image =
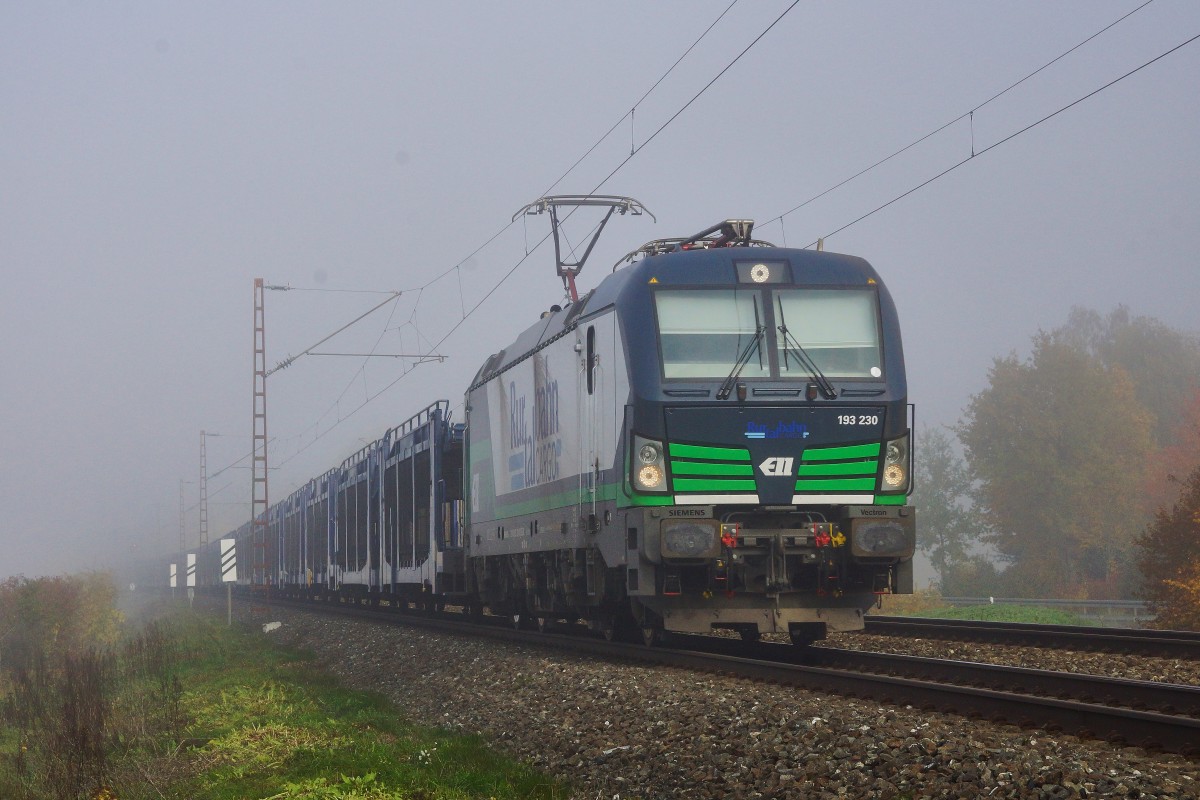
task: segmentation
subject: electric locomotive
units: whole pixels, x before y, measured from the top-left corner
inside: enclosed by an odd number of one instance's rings
[[[268,510],[259,545],[251,522],[236,531],[239,582],[290,595],[433,608],[450,603],[509,616],[519,626],[580,619],[609,636],[638,635],[651,644],[670,631],[734,630],[747,640],[785,631],[799,645],[863,626],[863,615],[882,593],[911,593],[916,511],[911,506],[912,429],[897,311],[878,273],[861,257],[779,247],[751,238],[752,222],[730,219],[689,238],[651,241],[623,259],[595,289],[579,298],[574,280],[612,213],[649,213],[631,197],[545,197],[517,213],[551,213],[558,266],[571,303],[550,310],[512,344],[487,358],[465,394],[466,424],[450,422],[449,402],[438,401]],[[559,247],[559,205],[609,207],[580,261],[567,264]],[[200,554],[205,582],[216,582],[215,551]]]
[[[651,644],[668,631],[705,632],[724,627],[751,641],[764,633],[788,633],[798,645],[863,626],[863,615],[883,593],[911,593],[916,514],[907,501],[911,492],[912,430],[898,317],[891,296],[871,264],[855,256],[774,246],[751,238],[752,221],[728,220],[689,238],[647,242],[588,294],[551,311],[509,346],[487,358],[468,390],[464,490],[468,521],[464,546],[468,602],[510,615],[517,624],[581,618],[607,635],[638,634]],[[572,293],[580,264],[563,265],[558,269]],[[534,210],[550,210],[557,235],[554,198],[543,198]]]

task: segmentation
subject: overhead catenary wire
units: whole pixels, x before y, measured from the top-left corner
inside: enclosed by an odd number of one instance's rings
[[[1104,85],[1015,132],[959,161],[948,168],[866,213],[827,234],[822,239],[838,234],[859,223],[936,181],[970,161],[1004,144],[1077,105],[1178,50],[1194,42],[1199,36],[1193,37]],[[965,114],[958,117],[885,158],[816,196],[781,214],[772,221],[779,221],[782,226],[784,218],[822,196],[840,187],[911,148],[990,103],[1114,26],[1125,19],[1149,5],[1152,0],[1148,0],[1111,24],[1082,42],[978,105]],[[443,343],[458,330],[473,313],[484,303],[524,264],[528,257],[549,239],[549,234],[541,238],[527,254],[517,261],[479,302],[468,309],[461,302],[461,269],[463,265],[498,239],[514,224],[510,222],[457,263],[432,279],[422,286],[421,290],[432,285],[457,270],[460,284],[460,303],[463,313],[461,319],[438,341],[438,345]],[[632,158],[652,141],[702,94],[745,54],[749,47],[728,65],[694,97],[661,126],[639,146],[632,147],[629,155],[596,186],[597,190],[614,177]],[[411,372],[411,367],[377,392],[371,395],[362,403],[294,455],[298,455],[326,434],[330,432],[342,421],[352,416],[368,404],[386,392]],[[600,141],[590,149],[551,186],[551,190],[574,170],[606,137],[602,137]],[[248,453],[210,477],[215,477],[226,469],[231,469],[251,457]],[[321,289],[295,289],[299,291],[355,292],[355,290]],[[784,16],[797,4],[798,0],[784,10]],[[736,4],[736,0],[722,13],[722,17]],[[768,31],[764,31],[750,46],[754,45]],[[612,130],[616,129],[624,119],[623,117]],[[644,101],[646,94],[633,107]],[[216,494],[226,487],[221,488],[211,494]],[[808,247],[816,245],[814,240]],[[280,464],[286,464],[290,458]],[[771,27],[778,23],[778,18]]]
[[[331,413],[337,410],[342,400],[354,385],[360,375],[365,380],[365,371],[367,360],[374,355],[390,327],[399,304],[394,304],[391,309],[382,329],[372,346],[368,354],[364,354],[364,360],[354,375],[350,379],[334,401],[317,419],[310,428],[319,428],[320,422]],[[418,301],[423,288],[417,291]],[[298,436],[303,436],[307,429]]]
[[[463,305],[461,267],[493,243],[514,224],[514,220],[505,225],[458,262],[432,278],[418,289],[418,303],[425,288],[432,286],[453,272],[458,275],[462,316],[435,345],[434,350],[452,336],[477,309],[481,307],[551,235],[544,236],[525,253],[477,303],[468,309]],[[651,142],[713,85],[792,10],[800,0],[795,0],[743,50],[697,93],[644,141],[638,146],[632,146],[631,151],[592,191],[598,190],[621,170],[633,157]],[[976,106],[976,110],[988,104],[1154,1],[1148,0],[1136,8],[1049,62]],[[280,463],[285,464],[392,387],[412,371],[410,367],[378,391],[370,395],[359,405],[336,421],[293,455]],[[734,0],[635,103],[632,108],[636,109],[728,13],[737,4]],[[632,109],[608,130],[546,190],[551,191],[581,163],[632,113]],[[819,197],[843,185],[960,120],[961,116],[824,192]],[[837,233],[866,218],[921,187],[919,186],[838,229]],[[784,217],[815,199],[815,197],[775,218],[782,226]],[[330,410],[338,408],[345,394],[344,390]],[[296,289],[310,291],[340,291],[332,289]],[[346,386],[346,392],[356,380],[357,376]],[[926,182],[923,186],[942,176],[938,175]],[[949,173],[962,163],[950,168]],[[975,155],[981,155],[986,149]]]
[[[338,425],[354,416],[368,404],[389,390],[412,372],[414,367],[409,367],[393,380],[352,409],[323,431],[315,435],[313,439],[291,455],[278,462],[278,466],[283,466],[307,450],[335,429]],[[551,234],[547,233],[535,244],[533,248],[519,259],[492,288],[453,325],[450,330],[435,343],[433,349],[437,349],[455,332],[459,329],[462,325],[536,250],[550,238]]]
[[[483,243],[452,266],[432,278],[418,289],[418,302],[420,302],[420,293],[435,283],[454,272],[458,274],[458,293],[460,293],[460,305],[462,313],[462,317],[457,322],[432,348],[435,350],[450,337],[453,333],[459,329],[462,325],[488,298],[492,296],[500,286],[504,284],[521,265],[528,259],[529,255],[534,252],[550,238],[550,234],[541,237],[539,241],[535,243],[534,248],[529,248],[527,240],[526,245],[526,255],[510,268],[497,283],[493,285],[492,289],[487,291],[483,298],[468,310],[462,301],[462,274],[461,270],[463,265],[473,258],[501,236],[505,234],[516,222],[514,218],[507,224],[498,230]],[[541,194],[546,194],[552,192],[553,188],[557,186],[581,164],[606,139],[611,136],[612,132],[617,130],[620,125],[624,121],[625,117],[633,113],[632,109],[635,109],[643,103],[658,87],[679,65],[700,43],[715,27],[738,3],[738,0],[732,0],[728,6],[720,13],[696,39],[673,63],[654,83],[650,88],[639,97],[630,111],[630,113],[624,115],[589,148],[556,180]],[[281,465],[287,463],[314,444],[321,438],[322,438],[343,421],[357,413],[362,407],[371,402],[385,391],[387,391],[412,371],[412,367],[409,367],[381,390],[367,397],[364,402],[354,409],[349,411],[348,415],[338,417],[338,420],[323,432],[318,434],[309,443],[302,447],[291,456],[283,459]],[[716,81],[723,74],[745,54],[756,42],[762,38],[762,33],[747,47],[723,70],[689,101],[684,108],[678,110],[664,125],[660,126],[658,131],[655,131],[647,142],[643,142],[642,146],[648,144],[650,140],[657,136],[668,125],[693,102],[712,86]],[[324,414],[320,415],[313,427],[319,427],[319,420],[329,415],[330,411],[340,408],[341,400],[359,375],[355,375],[355,377],[347,386],[338,397],[330,409],[326,410]],[[601,183],[611,179],[617,173],[620,168],[624,167],[640,148],[632,148],[629,156],[615,169]],[[785,14],[798,4],[799,0],[795,0],[787,9],[784,13]],[[564,218],[564,222],[574,213],[574,209]],[[776,19],[773,24],[767,27],[769,31],[780,19]],[[414,315],[415,313],[415,304],[414,306]]]
[[[548,194],[569,175],[628,118],[631,120],[631,139],[633,135],[633,127],[632,122],[636,110],[649,96],[657,88],[728,13],[735,6],[739,0],[733,0],[700,35],[632,106],[630,110],[614,123],[600,138],[541,194]],[[631,141],[631,156],[636,152],[635,141]]]
[[[1098,31],[962,114],[871,165],[764,223],[778,222],[782,225],[785,217],[891,160],[991,103],[1152,3],[1147,0]],[[545,235],[531,248],[526,244],[526,254],[513,265],[481,300],[467,310],[461,301],[461,267],[505,233],[516,221],[510,221],[465,257],[420,287],[421,292],[453,272],[459,274],[461,319],[436,343],[434,350],[448,339],[549,237]],[[735,6],[738,0],[733,0],[683,52],[671,65],[633,104],[630,111],[623,115],[556,179],[543,194],[550,192],[575,169],[633,113]],[[639,145],[631,143],[631,152],[592,191],[598,190],[621,170],[638,152],[652,141],[714,84],[799,3],[795,0],[761,33],[682,107]],[[825,238],[841,232],[949,173],[973,158],[1003,143],[1007,138],[955,164],[948,169],[821,238]],[[408,374],[412,369],[405,371],[381,390],[368,398],[363,405],[373,400]],[[278,287],[299,291],[353,292],[362,290],[346,290],[319,288]],[[319,438],[360,409],[361,405],[331,425]],[[339,405],[349,388],[349,384],[333,406],[320,416],[326,416]],[[1024,133],[1027,128],[1012,135]],[[1030,126],[1035,126],[1049,117]]]
[[[983,149],[882,205],[810,243],[807,247],[813,247],[820,241],[843,231],[935,181],[971,160],[990,151],[1093,96],[1191,43],[1200,37],[1197,35],[1044,117]],[[717,75],[638,147],[592,190],[594,192],[600,188],[630,161],[632,157],[656,137],[672,122],[676,119],[776,25],[800,0],[796,0]],[[435,349],[447,340],[528,258],[535,251],[550,238],[549,232],[511,267],[505,274],[435,345]],[[387,391],[410,373],[411,369],[404,372],[342,418],[347,419],[369,403]],[[1131,14],[1153,1],[1149,0],[1130,13]],[[1013,88],[1036,72],[1009,87]],[[323,436],[331,431],[332,427],[319,435]],[[1000,92],[986,103],[1004,93]]]
[[[787,8],[760,33],[731,61],[644,141],[627,156],[603,179],[589,193],[595,193],[624,167],[632,158],[661,133],[710,88],[792,10],[800,1],[795,0]],[[552,236],[548,233],[543,237],[517,261],[480,301],[468,311],[466,315],[439,340],[436,346],[440,345],[461,326],[468,316],[481,306],[524,262],[535,251]],[[565,222],[575,212],[574,208],[563,220]]]
[[[813,196],[781,214],[762,223],[766,225],[776,222],[782,222],[784,218],[890,161],[964,119],[969,119],[973,122],[974,113],[1006,94],[1096,38],[1151,4],[1155,0],[1147,0],[1141,4],[1075,45],[972,108],[879,160]],[[975,156],[974,129],[972,125],[971,152]]]
[[[589,192],[595,193],[703,95],[757,44],[793,9],[799,4],[799,0],[794,1],[696,93],[626,157]],[[526,244],[526,251],[488,292],[459,319],[433,346],[435,351],[448,339],[527,261],[529,257],[551,238],[551,233],[547,233],[530,248]],[[369,403],[389,390],[413,371],[410,367],[378,391],[370,395],[360,404],[339,419],[290,456],[280,461],[279,466],[284,465],[305,451],[343,422],[353,416]],[[453,272],[515,224],[515,218],[486,242],[461,261],[436,276],[421,287],[422,291]],[[550,187],[549,191],[578,165],[582,158]],[[575,208],[564,217],[563,223],[575,213]],[[717,20],[724,16],[735,3],[731,3]],[[637,102],[642,102],[650,91]],[[661,83],[661,78],[651,90]],[[663,77],[674,68],[674,64]],[[716,20],[705,33],[715,25]]]
[[[289,285],[266,285],[263,289],[278,291],[290,291],[332,293],[369,294],[394,294],[395,290],[371,290],[355,289],[312,287],[296,287]]]
[[[386,304],[399,298],[404,292],[396,291],[390,293],[389,297],[370,309],[326,336],[316,343],[307,348],[296,355],[290,355],[280,362],[273,368],[265,372],[264,378],[289,366],[301,357],[310,353],[317,347],[349,328]]]
[[[361,374],[365,382],[365,367],[368,360],[373,357],[408,357],[403,355],[375,353],[389,328],[398,306],[394,302],[381,332],[372,346],[370,352],[353,354],[341,353],[334,354],[313,352],[316,347],[352,326],[387,303],[396,300],[408,290],[391,290],[387,291],[369,290],[340,290],[332,289],[331,291],[346,291],[354,293],[389,294],[387,299],[327,336],[295,357],[290,357],[265,374],[269,375],[288,366],[301,356],[306,355],[318,356],[327,355],[362,357],[364,361],[329,409],[322,413],[310,427],[319,428],[320,421],[337,408]],[[425,363],[430,360],[444,360],[443,357],[423,354],[419,363]],[[307,429],[296,435],[282,439],[284,445],[304,436]],[[295,290],[293,286],[267,286],[268,289],[285,290]],[[313,291],[326,291],[318,289]]]
[[[1200,39],[1200,33],[1190,38],[1066,105],[963,159],[935,175],[866,213],[809,243],[806,248],[815,246],[818,242],[840,233],[938,180],[967,163],[1012,140],[1133,75],[1151,65]]]
[[[600,189],[626,165],[639,152],[660,134],[710,88],[760,41],[789,13],[799,4],[800,0],[795,0],[791,4],[703,87],[644,141],[630,152],[613,170],[592,189],[592,194]]]
[[[631,107],[639,107],[661,83],[731,10],[739,0],[733,0],[683,53]],[[460,260],[422,285],[420,289],[428,288],[464,265],[506,232],[515,224],[515,219],[510,221],[498,230],[489,238]],[[566,170],[540,194],[545,195],[551,192],[602,143],[617,129],[630,113],[626,113],[617,121]],[[544,237],[532,248],[535,249],[550,237]],[[533,251],[526,245],[527,255]]]
[[[445,360],[445,356],[433,354],[413,354],[375,353],[371,352],[365,353],[309,352],[309,356],[324,356],[378,358],[406,358],[430,360],[435,360],[440,362]]]

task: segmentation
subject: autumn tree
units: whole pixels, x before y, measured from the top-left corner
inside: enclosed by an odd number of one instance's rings
[[[1174,418],[1175,424],[1172,434],[1160,445],[1152,456],[1143,483],[1143,507],[1150,513],[1155,513],[1158,509],[1171,507],[1179,498],[1187,475],[1200,465],[1200,389],[1193,389],[1188,401]]]
[[[979,480],[979,494],[990,526],[986,539],[1011,565],[1004,575],[1013,592],[1042,597],[1113,597],[1129,591],[1132,541],[1146,521],[1139,502],[1141,480],[1152,445],[1153,417],[1139,401],[1134,381],[1120,364],[1109,364],[1060,331],[1035,335],[1031,356],[1022,361],[1015,355],[996,359],[989,373],[989,385],[971,399],[958,430],[972,468]]]
[[[1186,476],[1200,464],[1200,340],[1195,335],[1175,330],[1152,318],[1132,315],[1127,307],[1120,306],[1106,315],[1082,308],[1073,309],[1065,325],[1051,333],[1054,339],[1087,352],[1105,366],[1124,370],[1133,382],[1138,402],[1151,414],[1154,448],[1147,458],[1146,469],[1140,480],[1140,508],[1148,519],[1160,509],[1171,508],[1179,498]]]
[[[916,450],[914,503],[919,510],[918,545],[938,574],[938,588],[945,596],[960,596],[978,593],[976,579],[981,559],[978,550],[985,528],[972,502],[973,482],[969,469],[956,450],[953,434],[942,428],[922,430]]]
[[[1181,410],[1200,384],[1200,340],[1195,336],[1170,328],[1155,318],[1132,315],[1127,307],[1119,306],[1105,317],[1091,309],[1073,308],[1065,324],[1050,335],[1057,340],[1088,353],[1106,367],[1120,367],[1128,374],[1136,389],[1138,400],[1152,415],[1154,441],[1158,447],[1174,445]]]
[[[1200,465],[1183,482],[1183,490],[1178,499],[1170,508],[1163,507],[1156,512],[1154,519],[1136,543],[1139,555],[1138,564],[1145,583],[1140,594],[1151,602],[1156,616],[1155,627],[1200,630]]]

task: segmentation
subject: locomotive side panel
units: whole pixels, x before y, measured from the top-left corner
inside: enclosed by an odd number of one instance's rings
[[[619,436],[628,387],[625,356],[619,345],[615,312],[610,308],[580,321],[547,344],[521,356],[469,392],[469,463],[467,485],[470,519],[468,546],[475,586],[482,602],[505,612],[564,617],[591,616],[590,609],[620,601],[623,592],[609,576],[624,560],[623,540],[614,513],[623,473]]]
[[[618,391],[627,391],[623,356],[616,350],[615,316],[611,311],[580,323],[578,328],[499,373],[469,393],[469,492],[473,557],[545,548],[536,543],[552,524],[560,536],[578,533],[603,502],[615,499],[617,477],[613,472],[617,450],[617,424]],[[541,515],[536,532],[523,523]]]

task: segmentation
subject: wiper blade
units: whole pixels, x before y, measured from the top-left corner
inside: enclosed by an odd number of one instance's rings
[[[814,379],[824,399],[834,399],[838,396],[835,388],[819,368],[810,355],[790,333],[784,323],[778,328],[784,339],[784,349],[785,361],[789,351],[794,352],[799,363]]]
[[[722,400],[728,398],[738,377],[756,350],[761,347],[761,342],[766,330],[766,326],[758,325],[753,338],[742,351],[729,374],[720,387],[716,397]]]

